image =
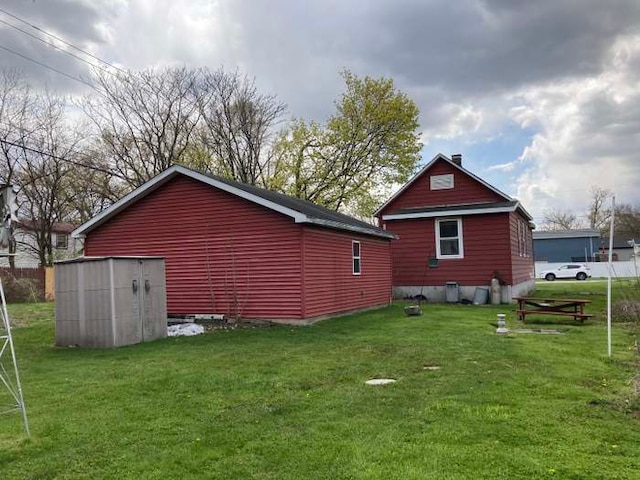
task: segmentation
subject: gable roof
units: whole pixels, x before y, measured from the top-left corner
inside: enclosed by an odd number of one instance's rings
[[[72,233],[73,237],[83,236],[104,223],[132,204],[145,197],[177,176],[182,175],[249,201],[290,217],[297,223],[310,224],[334,229],[350,231],[390,239],[398,237],[385,230],[343,214],[328,209],[307,201],[254,186],[206,174],[178,165],[174,165],[151,179],[76,229]]]
[[[54,233],[70,234],[76,227],[76,225],[68,222],[53,222],[51,230]],[[32,219],[26,219],[22,218],[18,219],[16,223],[18,228],[22,228],[23,230],[36,231],[41,228],[40,222]]]
[[[449,158],[439,152],[434,158],[421,169],[406,183],[381,206],[374,212],[374,216],[378,216],[382,210],[383,210],[405,191],[412,184],[429,170],[437,161],[441,160],[446,162],[451,166],[469,176],[484,186],[500,196],[506,201],[514,201],[514,199],[491,185],[461,166],[455,163]]]

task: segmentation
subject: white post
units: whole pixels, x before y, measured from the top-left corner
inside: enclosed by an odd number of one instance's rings
[[[612,196],[610,229],[608,263],[608,273],[607,296],[607,329],[608,351],[608,356],[612,357],[612,343],[611,336],[612,338],[611,325],[611,307],[612,261],[614,231],[615,207],[615,195]]]
[[[504,335],[508,333],[508,330],[506,326],[506,314],[497,314],[497,328],[496,333],[500,335]]]

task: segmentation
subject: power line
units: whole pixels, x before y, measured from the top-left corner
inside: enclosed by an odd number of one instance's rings
[[[127,71],[116,66],[104,60],[97,56],[92,54],[73,44],[29,22],[14,14],[13,14],[2,8],[0,8],[0,12],[22,23],[27,25],[36,30],[50,37],[55,39],[72,48],[110,67],[120,71],[122,73],[127,74]]]
[[[65,158],[46,152],[10,141],[2,139],[0,139],[0,143],[11,146],[42,155],[52,158],[56,160],[66,162],[78,166],[86,168],[111,175],[115,174],[110,170],[86,164]],[[72,153],[79,154],[76,152],[70,152]]]
[[[38,61],[18,52],[15,51],[5,46],[0,45],[0,49],[4,50],[40,66],[47,69],[51,70],[59,74],[88,86],[94,90],[100,95],[104,96],[94,85],[79,78]]]
[[[100,66],[90,62],[83,58],[56,45],[55,44],[35,35],[32,34],[4,20],[0,19],[0,23],[8,26],[11,28],[45,44],[62,52],[63,53],[83,62],[91,66],[91,67],[99,69],[108,73],[112,73],[106,69]]]
[[[154,96],[158,94],[148,85],[144,83],[138,84],[133,84],[131,80],[132,74],[128,71],[117,66],[107,61],[48,31],[0,7],[0,12],[52,38],[85,55],[94,59],[108,67],[104,68],[63,49],[37,36],[35,36],[15,26],[0,19],[1,22],[23,33],[65,53],[89,65],[115,77],[116,79],[127,82],[131,86],[141,88],[145,90],[150,94]],[[197,101],[193,101],[183,98],[187,106],[199,109],[200,105]],[[90,85],[93,89],[107,99],[109,97],[101,92],[94,86]],[[109,68],[113,69],[117,71],[122,75],[113,72]]]

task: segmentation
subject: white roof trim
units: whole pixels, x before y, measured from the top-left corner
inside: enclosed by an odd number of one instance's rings
[[[602,236],[598,230],[593,229],[591,230],[581,230],[543,231],[533,232],[533,239],[537,240],[546,239],[552,239],[593,238]]]
[[[425,172],[439,159],[442,159],[446,161],[452,166],[456,168],[460,171],[468,175],[489,189],[502,197],[508,201],[513,201],[514,199],[499,190],[461,166],[456,164],[450,159],[444,155],[439,153],[419,171],[381,206],[374,212],[374,216],[376,216],[393,201],[400,195]]]
[[[131,192],[109,207],[73,231],[72,236],[76,238],[84,236],[91,229],[107,220],[130,204],[152,192],[157,187],[165,183],[176,175],[181,174],[260,205],[288,216],[294,219],[296,223],[303,223],[311,221],[307,216],[301,213],[270,201],[210,177],[191,170],[178,165],[174,165]]]
[[[386,215],[383,215],[382,220],[394,220],[409,219],[424,218],[447,217],[454,217],[466,215],[470,215],[494,213],[507,213],[514,212],[519,207],[519,203],[513,206],[507,207],[479,208],[470,208],[462,210],[446,210],[431,212],[424,212],[402,213]]]

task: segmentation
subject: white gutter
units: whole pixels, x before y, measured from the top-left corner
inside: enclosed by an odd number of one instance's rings
[[[456,210],[444,210],[432,212],[424,212],[402,213],[385,215],[381,216],[383,220],[398,220],[424,218],[447,217],[466,215],[472,215],[492,213],[508,213],[513,212],[518,208],[519,204],[508,207],[478,208],[472,208]]]

